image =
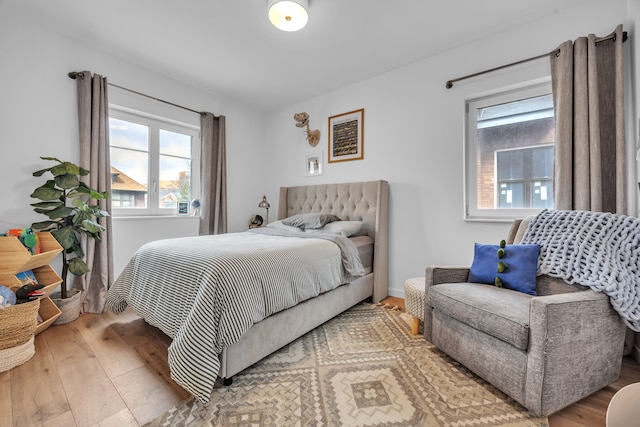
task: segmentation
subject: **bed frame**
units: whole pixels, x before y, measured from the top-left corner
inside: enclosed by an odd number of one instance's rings
[[[295,214],[311,212],[332,213],[344,220],[364,221],[360,234],[366,234],[375,241],[372,272],[352,282],[273,315],[256,324],[244,334],[238,342],[224,349],[220,356],[221,365],[219,373],[225,385],[231,384],[233,376],[356,304],[368,299],[378,303],[388,295],[388,200],[389,187],[388,182],[381,180],[364,182],[288,187],[282,187],[280,191],[278,220]]]

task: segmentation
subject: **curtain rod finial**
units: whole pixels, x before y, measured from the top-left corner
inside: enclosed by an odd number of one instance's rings
[[[450,80],[446,82],[446,88],[449,89],[453,87],[453,82]]]
[[[84,79],[84,74],[77,72],[73,71],[68,73],[68,77],[72,79],[76,79],[79,75],[81,79]]]

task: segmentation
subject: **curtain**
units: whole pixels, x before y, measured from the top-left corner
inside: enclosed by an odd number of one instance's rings
[[[210,113],[201,113],[201,147],[201,206],[200,235],[227,233],[227,205],[226,182],[226,141],[225,116],[217,117]]]
[[[619,25],[613,33],[597,43],[594,34],[563,43],[551,58],[551,74],[556,123],[554,186],[555,209],[600,211],[627,214],[623,89],[623,25]]]
[[[551,72],[556,124],[554,183],[555,209],[584,210],[627,214],[624,112],[623,30],[620,24],[613,33],[598,42],[593,34],[563,43],[555,55],[551,55]],[[630,354],[633,348],[634,332],[627,328],[624,355]]]
[[[80,151],[80,166],[90,171],[89,175],[82,177],[83,181],[90,187],[98,191],[111,193],[110,153],[109,146],[109,113],[107,91],[107,79],[97,74],[91,75],[90,71],[84,71],[76,75],[78,95],[78,107]],[[107,291],[113,280],[114,275],[113,270],[111,216],[100,218],[97,221],[107,229],[101,233],[101,243],[91,239],[84,239],[83,246],[85,254],[84,260],[91,269],[85,276],[75,276],[74,287],[82,291],[82,304],[81,308],[82,312],[102,313],[104,309]],[[110,197],[99,201],[100,208],[111,214],[111,202]]]

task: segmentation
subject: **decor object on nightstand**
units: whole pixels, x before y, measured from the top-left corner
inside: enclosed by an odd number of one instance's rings
[[[259,204],[258,207],[267,209],[266,210],[266,224],[268,224],[269,223],[268,214],[270,206],[270,203],[267,201],[266,196],[267,195],[263,195],[263,199],[262,200]]]
[[[321,135],[320,130],[310,130],[309,123],[309,114],[305,112],[302,112],[294,114],[294,118],[296,121],[296,127],[305,127],[306,125],[307,140],[310,146],[315,147],[318,145]]]
[[[80,294],[70,301],[63,304],[62,300],[75,296],[67,291],[67,277],[69,272],[79,277],[89,272],[89,267],[82,258],[84,254],[82,247],[82,239],[92,238],[97,242],[101,241],[100,233],[106,229],[96,220],[110,215],[98,207],[97,202],[109,196],[106,192],[99,192],[90,188],[79,178],[88,175],[89,171],[70,162],[63,161],[52,157],[41,157],[41,159],[58,162],[54,166],[36,171],[32,176],[39,177],[48,172],[53,175],[53,179],[49,179],[41,186],[35,189],[31,197],[41,201],[31,204],[35,212],[45,214],[49,219],[45,221],[33,223],[32,228],[39,230],[49,230],[62,247],[63,263],[61,278],[60,296],[57,304],[60,309],[68,309],[73,310],[73,314],[60,316],[64,320],[57,319],[56,324],[64,323],[74,320],[78,317],[80,308]]]
[[[418,277],[407,279],[404,284],[405,302],[405,308],[407,313],[412,315],[413,317],[411,332],[415,335],[419,333],[420,325],[424,318],[425,290],[425,278],[424,276]]]
[[[263,222],[263,218],[259,215],[254,215],[250,218],[249,225],[249,229],[258,228],[262,226],[264,221]]]

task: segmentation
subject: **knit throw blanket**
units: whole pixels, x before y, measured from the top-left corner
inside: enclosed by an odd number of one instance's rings
[[[640,333],[640,219],[623,215],[589,211],[545,210],[531,219],[523,237],[522,243],[537,243],[541,248],[537,274],[558,277],[571,284],[577,283],[589,287],[594,291],[607,293],[612,305],[632,330]]]

